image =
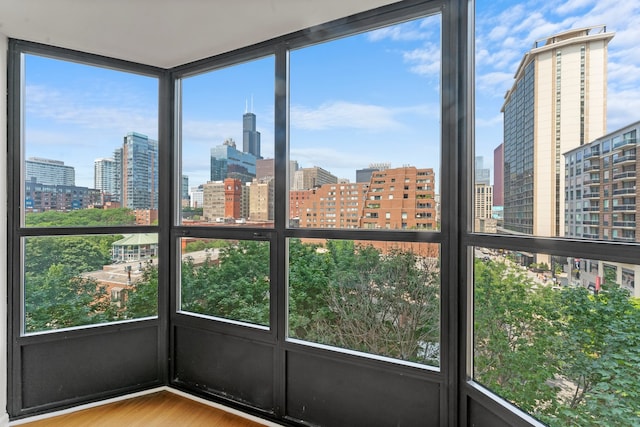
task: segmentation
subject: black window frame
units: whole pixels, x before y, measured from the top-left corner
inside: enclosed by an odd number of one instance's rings
[[[272,344],[277,350],[276,412],[267,415],[283,421],[285,377],[284,354],[288,351],[383,368],[387,373],[415,375],[440,385],[440,425],[466,425],[474,422],[492,425],[539,426],[538,422],[473,381],[473,248],[478,247],[542,253],[561,256],[569,253],[579,258],[635,264],[640,258],[640,244],[529,236],[496,235],[473,232],[474,98],[473,40],[474,0],[408,0],[362,13],[214,57],[169,69],[163,69],[21,40],[9,40],[7,129],[8,153],[7,173],[8,179],[8,349],[9,413],[16,418],[77,404],[82,398],[25,410],[21,403],[22,377],[20,356],[23,346],[140,328],[151,323],[158,329],[158,379],[150,384],[90,396],[90,400],[154,386],[181,386],[173,380],[175,373],[170,361],[174,356],[174,324],[182,322],[193,328],[207,328],[216,332]],[[390,231],[299,229],[288,227],[287,169],[288,165],[288,54],[290,50],[430,14],[442,13],[441,115],[442,119],[440,168],[442,223],[439,231]],[[159,82],[159,160],[161,168],[171,172],[160,175],[159,224],[154,226],[59,228],[26,228],[21,226],[20,209],[22,167],[20,161],[22,84],[21,75],[22,53],[45,56],[157,77]],[[441,255],[441,362],[439,372],[425,369],[417,375],[414,368],[321,348],[286,338],[286,239],[297,237],[438,243]],[[240,228],[215,230],[179,225],[181,176],[178,153],[179,81],[183,77],[274,54],[274,74],[276,207],[274,227],[269,229]],[[121,233],[156,232],[159,236],[160,258],[158,317],[27,336],[22,333],[22,310],[20,242],[24,236],[108,234]],[[268,330],[225,322],[211,321],[180,313],[177,289],[180,255],[178,241],[187,236],[271,241],[271,312]],[[192,390],[212,399],[217,397]]]

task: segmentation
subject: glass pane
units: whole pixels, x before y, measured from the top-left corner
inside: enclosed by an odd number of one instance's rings
[[[181,271],[181,290],[180,309],[184,312],[199,314],[260,325],[268,326],[270,313],[270,243],[265,241],[231,240],[195,238],[180,238],[182,256]]]
[[[158,196],[158,82],[155,78],[31,55],[24,55],[25,88],[24,105],[23,184],[22,188],[23,212],[23,225],[27,227],[138,225],[149,225],[157,222]]]
[[[502,397],[551,426],[586,425],[636,425],[640,408],[640,374],[637,367],[640,356],[640,290],[635,284],[635,279],[640,273],[640,266],[571,257],[476,248],[474,279],[474,379]]]
[[[127,320],[157,315],[157,264],[158,234],[131,234],[127,235],[100,235],[28,237],[23,239],[24,257],[24,332],[31,333],[87,325],[92,325],[121,320]]]
[[[478,232],[567,237],[582,239],[639,242],[636,221],[638,187],[636,146],[640,126],[634,105],[640,82],[639,76],[626,70],[640,66],[634,41],[640,37],[640,27],[635,24],[637,9],[607,5],[597,2],[560,2],[553,4],[538,0],[531,2],[500,2],[478,0],[476,10],[476,109],[475,150],[476,156],[474,230]],[[621,12],[614,17],[603,12],[610,9]]]
[[[290,56],[290,175],[290,227],[440,230],[438,212],[440,164],[440,85],[441,29],[440,16],[432,16],[293,51]]]
[[[288,289],[289,337],[366,353],[439,367],[440,317],[440,289],[439,248],[437,244],[401,242],[384,242],[337,240],[312,240],[289,239]]]
[[[272,226],[274,217],[274,135],[274,57],[265,58],[182,79],[182,163],[181,200],[182,212],[181,223],[187,225],[221,226],[237,224],[246,224],[254,226]]]

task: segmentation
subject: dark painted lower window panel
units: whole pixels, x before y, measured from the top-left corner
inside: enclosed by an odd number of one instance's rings
[[[174,327],[175,343],[174,382],[199,391],[210,393],[273,413],[275,412],[274,386],[274,350],[271,346],[218,333],[185,327]]]
[[[471,398],[468,398],[468,421],[467,425],[471,427],[510,427],[513,425],[504,420],[480,403]]]
[[[158,365],[158,332],[156,327],[121,330],[116,333],[99,334],[26,345],[21,348],[22,378],[22,404],[19,412],[11,414],[15,418],[26,413],[55,409],[69,406],[150,387],[162,384],[161,371]]]
[[[421,378],[368,366],[306,354],[292,352],[287,354],[287,417],[313,425],[328,426],[374,427],[379,426],[440,426],[440,401],[441,385]]]

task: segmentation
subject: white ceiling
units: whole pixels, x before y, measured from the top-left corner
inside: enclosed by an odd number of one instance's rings
[[[398,0],[0,0],[0,32],[9,37],[48,44],[166,68],[171,67],[232,50],[383,5],[393,3]]]

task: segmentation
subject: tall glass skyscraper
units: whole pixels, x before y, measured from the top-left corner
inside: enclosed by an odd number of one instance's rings
[[[116,149],[114,155],[118,176],[116,183],[116,192],[119,200],[123,206],[132,209],[158,209],[158,142],[138,133],[132,132],[125,136],[122,148]]]
[[[25,177],[27,182],[34,181],[41,184],[75,186],[75,171],[74,167],[65,165],[63,161],[32,157],[25,161]]]
[[[256,131],[256,115],[252,113],[248,112],[243,115],[243,152],[252,154],[257,158],[261,158],[260,136],[260,132]]]
[[[227,178],[231,178],[238,179],[245,183],[250,182],[256,175],[256,163],[257,157],[253,154],[237,150],[235,141],[232,139],[227,139],[223,144],[216,146],[211,149],[211,156],[210,163],[211,167],[210,176],[210,181],[222,181]]]
[[[99,158],[94,161],[94,188],[100,190],[102,193],[112,195],[116,194],[116,187],[117,175],[116,163],[113,158]]]

